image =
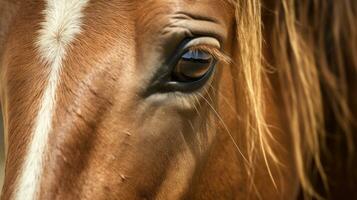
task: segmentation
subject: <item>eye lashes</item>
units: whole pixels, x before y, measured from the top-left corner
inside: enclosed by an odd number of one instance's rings
[[[227,64],[232,62],[232,60],[229,56],[225,54],[215,47],[213,47],[209,45],[199,45],[195,46],[189,47],[188,51],[196,52],[198,51],[202,51],[206,52],[210,54],[218,61],[220,61]]]

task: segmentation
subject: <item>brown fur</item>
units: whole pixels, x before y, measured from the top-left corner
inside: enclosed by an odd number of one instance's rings
[[[337,135],[348,144],[347,152],[353,155],[353,133],[357,129],[353,123],[353,115],[356,111],[356,76],[357,62],[355,57],[357,32],[352,23],[357,17],[357,4],[347,0],[325,3],[316,0],[314,4],[303,1],[222,1],[98,1],[90,2],[84,13],[83,31],[72,45],[64,62],[62,71],[53,123],[39,195],[40,199],[297,199],[301,187],[308,198],[326,196],[332,199],[342,196],[353,185],[338,179],[340,174],[332,169],[345,171],[324,155],[335,156],[344,165],[345,159],[332,150],[325,154],[325,148],[338,144],[329,134]],[[12,11],[5,12],[1,25],[11,28],[2,32],[0,37],[1,79],[1,96],[8,144],[5,183],[1,199],[9,199],[14,191],[15,184],[31,134],[31,130],[47,75],[34,47],[44,6],[42,1],[17,1]],[[220,62],[211,86],[194,103],[196,109],[180,109],[167,103],[158,105],[143,99],[140,93],[148,83],[157,61],[166,56],[176,47],[180,36],[165,44],[166,36],[161,36],[163,25],[173,23],[169,20],[173,13],[190,13],[189,18],[210,18],[223,24],[223,53],[231,57],[231,62]],[[331,193],[327,196],[318,184],[324,184]],[[0,11],[4,8],[8,1],[0,0]],[[321,180],[314,181],[316,169]],[[336,55],[336,59],[330,59],[331,54]]]

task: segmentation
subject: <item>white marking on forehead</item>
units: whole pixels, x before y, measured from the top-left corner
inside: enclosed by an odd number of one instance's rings
[[[59,82],[62,63],[66,55],[66,50],[71,43],[80,32],[81,26],[82,11],[87,4],[89,0],[45,0],[46,7],[44,11],[44,22],[42,23],[37,44],[40,54],[49,68],[49,73],[48,82],[45,88],[37,116],[34,123],[33,133],[24,162],[20,176],[18,180],[18,185],[15,191],[15,200],[29,200],[36,199],[37,191],[40,184],[40,180],[43,169],[44,154],[47,147],[48,140],[52,127],[52,120],[56,102],[56,93]]]

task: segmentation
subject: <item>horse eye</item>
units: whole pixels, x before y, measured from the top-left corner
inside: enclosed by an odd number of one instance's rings
[[[211,54],[202,50],[188,50],[181,56],[175,67],[173,71],[173,77],[174,81],[181,82],[192,82],[197,81],[201,79],[212,70],[210,70],[213,66],[214,59]]]

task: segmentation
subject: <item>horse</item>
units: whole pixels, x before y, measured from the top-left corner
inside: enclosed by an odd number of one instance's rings
[[[279,0],[104,0],[0,0],[0,89],[5,141],[6,160],[5,177],[1,199],[183,199],[338,199],[355,197],[356,160],[354,155],[356,106],[357,38],[357,3],[352,0],[331,1]]]

